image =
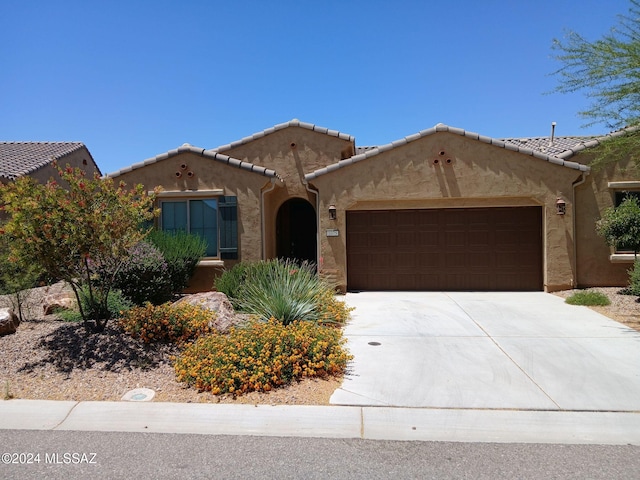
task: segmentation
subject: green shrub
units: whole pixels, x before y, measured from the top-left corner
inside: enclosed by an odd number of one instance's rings
[[[595,306],[605,306],[610,304],[610,301],[606,295],[600,292],[594,291],[584,290],[586,291],[580,291],[573,294],[566,299],[565,302],[572,305]]]
[[[228,335],[216,334],[202,337],[187,347],[175,361],[174,366],[178,380],[203,391],[210,391],[214,394],[230,393],[237,395],[252,391],[269,391],[276,387],[288,384],[293,380],[305,377],[320,377],[335,376],[344,373],[348,361],[352,358],[343,348],[344,341],[341,330],[305,322],[296,321],[286,326],[274,318],[266,322],[253,322],[242,328],[232,328]]]
[[[229,270],[225,270],[222,275],[216,278],[215,281],[214,286],[217,291],[225,294],[229,299],[233,306],[237,309],[241,308],[239,300],[241,297],[241,290],[248,272],[251,264],[243,263],[242,262],[235,265]]]
[[[146,343],[182,343],[192,341],[198,337],[215,331],[210,326],[210,322],[215,314],[205,308],[184,303],[176,304],[167,303],[156,306],[149,303],[141,307],[135,307],[125,312],[119,320],[120,326],[135,339],[139,339]]]
[[[310,320],[325,324],[344,323],[349,317],[352,308],[347,307],[345,303],[335,298],[335,289],[331,284],[317,276],[313,265],[306,263],[299,265],[290,260],[278,260],[274,260],[237,264],[231,269],[224,272],[215,282],[215,289],[226,294],[236,310],[257,315],[264,320],[274,317],[286,324],[294,320]]]
[[[170,300],[172,296],[172,288],[169,268],[165,259],[160,250],[150,243],[143,241],[130,249],[128,258],[116,273],[113,284],[115,288],[120,289],[124,295],[136,305],[140,306],[150,302],[157,305]]]
[[[174,233],[157,230],[153,230],[148,237],[149,241],[160,250],[166,261],[169,271],[169,276],[171,280],[171,289],[173,293],[180,293],[187,287],[191,278],[200,259],[204,256],[207,246],[206,240],[196,235],[192,235],[184,232],[176,232]]]
[[[121,313],[131,308],[134,305],[117,289],[112,289],[109,293],[108,298],[106,303],[108,311],[105,317],[111,319],[120,317]],[[101,309],[101,299],[96,296],[100,293],[94,290],[94,303],[91,302],[88,287],[84,286],[79,291],[79,295],[86,318],[94,318],[97,309]],[[74,310],[63,310],[57,313],[64,321],[71,322],[81,322],[83,319],[78,308]],[[105,318],[104,314],[103,316],[99,318]]]
[[[633,267],[628,270],[629,278],[629,286],[625,289],[623,291],[624,294],[640,296],[640,260],[636,260]]]
[[[325,291],[332,288],[317,276],[312,266],[306,263],[299,265],[289,260],[270,260],[252,264],[245,274],[244,284],[240,290],[239,304],[243,312],[257,315],[264,320],[271,318],[276,318],[286,325],[296,320],[315,321],[320,320],[320,313],[317,307],[317,300]]]

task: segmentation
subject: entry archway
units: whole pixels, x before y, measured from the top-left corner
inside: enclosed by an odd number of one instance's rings
[[[299,263],[307,261],[317,265],[317,226],[315,209],[309,201],[301,198],[292,198],[283,203],[278,210],[276,221],[276,254],[278,258],[284,258],[293,260]]]

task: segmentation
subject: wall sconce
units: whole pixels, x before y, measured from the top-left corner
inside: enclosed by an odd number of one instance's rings
[[[329,215],[329,219],[332,220],[336,220],[337,216],[337,211],[336,206],[332,204],[333,205],[329,205],[328,209]]]
[[[566,203],[562,198],[558,198],[556,202],[556,211],[558,215],[564,215],[566,212]]]

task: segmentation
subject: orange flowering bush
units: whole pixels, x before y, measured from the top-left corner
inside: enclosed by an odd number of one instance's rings
[[[253,322],[242,328],[232,328],[228,335],[215,334],[201,337],[186,347],[174,363],[177,379],[202,391],[210,391],[214,394],[230,393],[237,395],[252,391],[267,391],[303,377],[322,377],[339,375],[344,372],[348,361],[352,358],[343,348],[344,341],[341,330],[322,326],[311,322],[295,321],[287,325],[273,318],[266,322]]]
[[[336,298],[333,290],[327,289],[315,297],[316,307],[319,313],[317,322],[326,325],[336,324],[343,325],[349,318],[351,313],[354,309],[354,307],[348,307],[345,302]]]
[[[169,302],[156,306],[149,303],[141,307],[135,307],[122,313],[119,322],[123,329],[134,338],[139,339],[146,343],[158,342],[163,343],[183,343],[194,340],[201,335],[212,333],[214,329],[209,325],[215,312],[200,307],[184,303],[174,305]]]

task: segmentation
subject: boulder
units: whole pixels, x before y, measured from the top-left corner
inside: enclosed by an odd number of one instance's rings
[[[43,305],[43,311],[44,315],[48,315],[54,313],[58,310],[69,310],[74,308],[76,304],[75,294],[73,292],[61,291],[61,292],[49,295],[44,298],[42,303]]]
[[[8,308],[0,308],[0,336],[8,335],[15,333],[20,323],[19,319],[15,314],[12,309]]]
[[[244,316],[237,315],[227,297],[224,293],[212,291],[210,292],[204,292],[188,295],[175,302],[175,304],[186,303],[193,305],[197,305],[212,311],[215,313],[209,325],[221,333],[227,333],[230,328],[245,321]]]

